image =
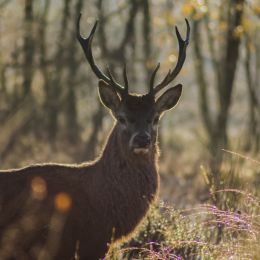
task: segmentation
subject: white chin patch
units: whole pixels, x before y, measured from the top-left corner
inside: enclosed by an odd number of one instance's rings
[[[134,148],[133,152],[136,154],[147,154],[149,151],[149,149],[147,148]]]

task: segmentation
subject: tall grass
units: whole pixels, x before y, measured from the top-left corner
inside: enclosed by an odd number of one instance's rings
[[[217,191],[222,194],[229,193],[239,194],[240,198],[239,203],[240,210],[235,210],[231,209],[223,210],[211,204],[203,204],[190,209],[182,210],[176,210],[162,203],[153,206],[148,217],[140,227],[134,238],[120,247],[113,248],[108,255],[106,259],[191,259],[259,259],[260,251],[260,202],[256,197],[249,193],[236,190],[227,190]],[[218,238],[220,225],[221,227],[221,239]]]
[[[192,208],[182,210],[178,210],[161,202],[153,206],[147,218],[142,224],[133,238],[128,242],[120,246],[112,248],[107,256],[107,259],[215,259],[259,259],[260,253],[260,204],[259,195],[256,190],[248,191],[241,177],[241,161],[233,158],[228,158],[224,163],[221,172],[216,181],[211,173],[202,168],[202,172],[205,179],[208,192],[208,199],[205,203],[196,205]]]
[[[216,182],[213,175],[203,167],[201,172],[205,182],[207,201],[189,208],[177,209],[162,202],[155,203],[150,210],[148,215],[135,233],[131,240],[122,244],[113,244],[105,259],[160,259],[164,260],[173,259],[255,259],[259,259],[260,253],[260,206],[259,191],[250,183],[247,187],[244,183],[242,162],[228,158],[224,163]],[[31,196],[25,206],[20,218],[15,222],[11,223],[2,230],[3,237],[0,242],[0,259],[8,259],[8,257],[15,256],[19,259],[25,259],[29,256],[35,259],[53,259],[60,239],[60,235],[66,219],[66,213],[63,207],[58,207],[51,218],[50,229],[44,244],[32,244],[29,254],[23,251],[23,246],[30,240],[36,240],[41,223],[40,221],[44,216],[41,203],[45,195],[45,187],[41,181],[37,180],[32,183]],[[0,222],[10,218],[6,212],[1,214]]]

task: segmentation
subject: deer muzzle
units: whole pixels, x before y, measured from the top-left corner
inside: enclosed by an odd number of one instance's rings
[[[138,133],[134,134],[130,140],[130,144],[129,144],[132,151],[136,154],[147,154],[149,151],[151,147],[151,137],[149,133],[145,132],[140,132],[142,133]]]

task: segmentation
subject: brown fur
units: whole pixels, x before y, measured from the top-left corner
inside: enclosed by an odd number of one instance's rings
[[[70,259],[74,257],[75,249],[78,244],[78,253],[81,260],[88,259],[94,260],[103,257],[108,249],[108,244],[130,234],[144,217],[151,203],[155,199],[158,188],[158,176],[156,166],[157,149],[155,144],[148,155],[141,156],[125,154],[124,149],[120,144],[118,136],[119,128],[116,123],[109,137],[100,158],[93,162],[80,165],[67,165],[49,164],[35,165],[20,169],[4,171],[0,171],[0,195],[1,201],[0,214],[7,217],[0,217],[0,229],[1,247],[5,246],[4,242],[8,229],[21,218],[28,201],[31,190],[31,182],[34,177],[38,176],[45,180],[47,188],[47,197],[37,203],[42,205],[36,214],[39,219],[33,234],[24,239],[13,242],[15,250],[11,254],[13,258],[6,259],[20,259],[17,250],[32,259],[36,258],[32,249],[47,243],[46,251],[51,250],[48,246],[48,234],[50,227],[51,218],[55,212],[54,201],[56,195],[61,192],[65,192],[71,197],[72,203],[70,211],[64,216],[65,222],[57,251],[53,250],[52,254],[55,255],[55,259]],[[25,237],[28,231],[22,231],[20,235]]]

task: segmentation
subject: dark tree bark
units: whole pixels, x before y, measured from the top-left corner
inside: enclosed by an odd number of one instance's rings
[[[49,74],[50,80],[50,85],[45,88],[45,105],[46,117],[48,121],[47,123],[48,135],[50,141],[54,142],[56,138],[58,129],[58,119],[61,109],[61,103],[62,89],[63,91],[61,79],[62,78],[65,66],[65,56],[64,58],[65,53],[64,48],[67,34],[65,33],[68,29],[68,25],[69,19],[68,19],[70,7],[71,0],[65,0],[62,13],[63,15],[61,21],[59,32],[57,39],[57,48],[53,58],[54,64],[52,71],[51,70]]]
[[[146,74],[146,78],[145,80],[147,83],[147,88],[150,77],[151,73],[152,73],[153,69],[151,65],[153,64],[152,59],[152,45],[151,32],[152,30],[151,25],[151,21],[150,4],[148,0],[144,0],[140,3],[142,3],[143,15],[143,27],[144,47],[144,66]]]
[[[216,121],[216,124],[213,130],[213,136],[211,140],[211,167],[212,171],[218,174],[219,168],[223,158],[223,151],[220,149],[226,148],[228,143],[227,130],[227,126],[229,114],[229,110],[231,105],[231,99],[233,90],[235,74],[237,66],[237,62],[239,58],[239,48],[241,41],[241,37],[235,34],[235,31],[240,25],[241,27],[244,4],[244,0],[230,0],[230,6],[228,16],[228,28],[226,36],[226,41],[225,48],[226,46],[225,55],[221,61],[220,78],[220,83],[219,88],[221,96],[219,101],[220,105]]]
[[[220,5],[221,15],[221,20],[226,21],[228,26],[225,37],[225,41],[223,45],[221,45],[221,51],[217,54],[213,38],[213,34],[208,26],[208,16],[205,16],[204,20],[206,24],[206,28],[207,36],[212,63],[215,75],[215,82],[207,81],[205,60],[202,52],[205,47],[200,32],[201,21],[195,19],[193,30],[194,42],[193,47],[195,59],[196,78],[199,86],[200,110],[201,115],[208,138],[208,143],[210,155],[210,171],[208,174],[209,184],[210,188],[213,193],[212,200],[214,204],[218,206],[220,194],[214,194],[215,191],[220,189],[221,181],[220,169],[223,158],[223,148],[227,148],[228,144],[228,139],[227,126],[229,118],[229,111],[232,101],[232,96],[234,85],[234,80],[237,66],[237,62],[239,58],[239,48],[241,41],[240,35],[235,34],[237,28],[241,26],[244,4],[244,0],[230,0],[227,5],[225,1],[225,11],[223,11],[223,5]],[[208,96],[207,90],[210,85],[213,85],[217,91],[218,103],[216,114],[211,111]],[[222,225],[217,225],[216,244],[219,244],[222,239],[223,227]]]
[[[98,135],[103,128],[103,120],[105,115],[105,111],[103,105],[101,104],[99,99],[97,100],[98,104],[98,107],[91,119],[92,127],[91,132],[89,136],[88,140],[86,144],[84,153],[83,154],[82,160],[92,160],[96,157],[98,142]]]
[[[236,29],[241,26],[244,4],[244,0],[229,0],[227,7],[227,22],[228,26],[225,38],[226,40],[224,44],[221,48],[224,49],[224,56],[217,57],[213,42],[212,35],[209,30],[207,34],[210,47],[210,51],[214,69],[216,82],[216,83],[212,85],[216,85],[218,92],[218,104],[219,106],[215,117],[210,110],[209,101],[207,91],[209,84],[206,78],[205,66],[202,51],[202,41],[199,28],[200,28],[200,21],[194,21],[193,36],[194,34],[194,48],[196,76],[199,87],[200,110],[204,125],[208,136],[209,144],[209,149],[211,157],[210,162],[210,167],[212,172],[216,179],[215,183],[217,183],[219,171],[223,157],[223,153],[221,149],[226,148],[228,144],[227,125],[229,117],[229,111],[232,101],[232,95],[233,91],[235,74],[239,57],[239,48],[241,41],[240,36],[235,34]]]
[[[66,131],[68,139],[71,143],[76,143],[80,140],[79,134],[79,130],[80,130],[78,122],[77,108],[76,103],[76,79],[78,67],[76,52],[78,44],[75,38],[75,33],[76,32],[72,31],[70,38],[66,47],[66,49],[70,51],[67,52],[69,56],[66,60],[68,63],[68,70],[66,83],[66,87],[65,108]],[[83,0],[78,0],[76,4],[74,18],[71,20],[75,21],[78,15],[81,11],[83,7]]]
[[[6,96],[6,67],[5,65],[1,65],[0,70],[0,95],[2,96]]]
[[[34,67],[33,63],[34,51],[34,47],[33,26],[33,1],[31,0],[27,0],[25,1],[24,18],[24,26],[25,30],[24,32],[23,53],[24,57],[22,58],[24,59],[23,64],[23,97],[24,97],[29,94],[30,94],[32,81],[33,77]]]
[[[200,32],[201,30],[201,21],[197,20],[195,20],[193,24],[193,37],[194,51],[195,69],[196,73],[195,74],[199,89],[199,104],[202,121],[207,132],[211,139],[212,132],[212,128],[211,113],[210,108],[208,102],[208,83],[207,83],[205,75],[206,75],[205,69],[205,65],[203,61],[203,55],[201,50],[202,40]]]
[[[250,42],[255,42],[249,38],[250,36],[246,34],[245,45],[246,53],[244,65],[245,66],[246,78],[248,90],[248,95],[249,103],[248,101],[249,109],[249,113],[248,128],[247,133],[248,131],[248,136],[245,149],[250,150],[256,153],[260,150],[260,103],[259,99],[257,92],[259,88],[259,77],[258,72],[260,67],[259,54],[259,49],[257,35],[255,35],[256,39],[255,44],[255,51],[256,55],[255,60],[255,68],[252,68],[254,59],[253,59],[250,48]]]
[[[38,20],[39,24],[38,25],[39,29],[38,30],[38,37],[36,37],[40,40],[38,41],[39,51],[39,66],[43,77],[43,81],[44,89],[45,93],[49,93],[50,91],[51,84],[49,74],[50,72],[48,68],[47,48],[46,35],[46,31],[48,26],[47,21],[48,14],[49,12],[50,0],[45,0],[44,5],[43,11],[41,15]],[[45,124],[47,132],[48,132],[47,123],[48,125],[48,118],[50,117],[43,117],[42,120]]]

